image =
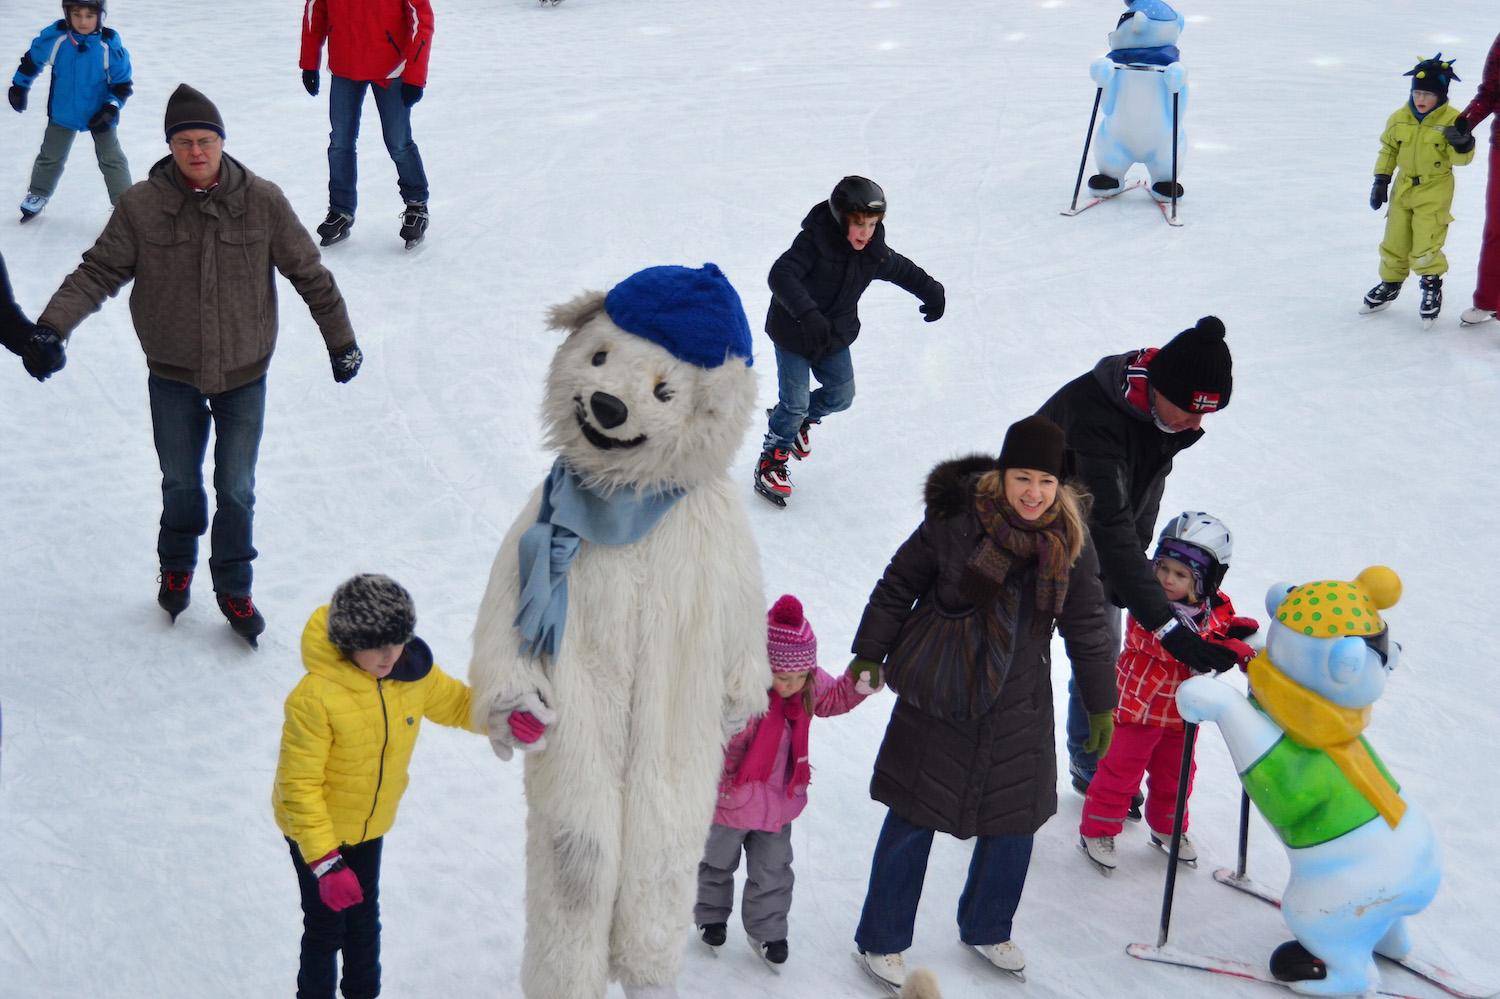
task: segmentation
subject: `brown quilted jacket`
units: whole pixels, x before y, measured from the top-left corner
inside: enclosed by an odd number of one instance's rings
[[[145,180],[130,187],[121,197],[111,219],[78,268],[66,278],[37,321],[66,336],[132,278],[131,318],[152,372],[212,395],[245,385],[265,373],[276,343],[278,310],[273,268],[281,273],[306,302],[331,353],[355,343],[345,304],[331,273],[321,264],[319,250],[279,189],[227,155],[223,157],[219,184],[206,194],[195,193],[184,182],[170,155],[154,164]]]

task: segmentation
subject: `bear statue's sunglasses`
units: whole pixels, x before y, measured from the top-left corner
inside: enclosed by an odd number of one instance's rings
[[[1365,644],[1380,657],[1382,665],[1389,668],[1389,657],[1390,651],[1389,630],[1386,628],[1373,635],[1361,636]],[[1398,642],[1396,648],[1399,653],[1400,647]]]

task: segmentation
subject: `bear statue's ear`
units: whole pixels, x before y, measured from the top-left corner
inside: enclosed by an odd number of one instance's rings
[[[575,333],[591,320],[604,311],[606,293],[599,291],[586,291],[567,302],[553,306],[547,311],[548,328],[565,331],[570,334]]]
[[[1362,639],[1356,636],[1346,636],[1334,642],[1329,654],[1328,671],[1331,680],[1340,687],[1348,687],[1355,683],[1365,670],[1368,648]]]
[[[1265,604],[1268,613],[1273,623],[1276,619],[1276,612],[1281,602],[1290,591],[1295,588],[1296,584],[1285,582],[1279,582],[1272,585],[1267,592]]]

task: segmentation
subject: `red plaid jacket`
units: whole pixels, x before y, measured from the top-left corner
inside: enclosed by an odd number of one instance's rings
[[[1139,624],[1132,615],[1128,617],[1124,648],[1117,662],[1117,684],[1119,695],[1115,716],[1116,724],[1132,723],[1165,728],[1181,728],[1185,725],[1176,705],[1175,696],[1179,684],[1194,673],[1166,652],[1154,634]],[[1210,609],[1198,622],[1198,633],[1205,638],[1224,638],[1235,612],[1228,596],[1219,590],[1210,601]]]

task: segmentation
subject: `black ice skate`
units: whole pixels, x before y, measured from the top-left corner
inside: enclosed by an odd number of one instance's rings
[[[1438,275],[1423,275],[1419,282],[1422,295],[1419,313],[1425,329],[1430,329],[1438,316],[1442,305],[1442,277]]]
[[[193,575],[191,571],[179,571],[162,569],[160,576],[160,586],[157,599],[159,604],[170,616],[173,622],[182,611],[186,609],[190,602],[190,586]]]
[[[405,241],[405,248],[411,250],[423,241],[429,222],[429,215],[426,202],[412,202],[406,204],[402,217],[402,224],[400,230],[400,235]]]
[[[1360,309],[1360,314],[1368,314],[1386,309],[1398,296],[1402,286],[1401,282],[1393,282],[1381,281],[1366,294]]]
[[[318,226],[316,230],[321,239],[321,247],[328,247],[341,242],[348,238],[354,221],[353,216],[330,209],[323,223]]]
[[[787,465],[790,452],[776,448],[768,448],[762,452],[758,461],[754,482],[756,492],[779,507],[785,507],[787,499],[792,491]]]
[[[721,922],[702,925],[698,927],[698,933],[701,940],[708,948],[710,953],[717,957],[718,948],[725,944],[727,937],[727,924]]]
[[[232,596],[221,593],[216,593],[218,605],[233,631],[248,642],[252,648],[258,648],[258,636],[265,631],[265,619],[254,606],[250,595]]]

